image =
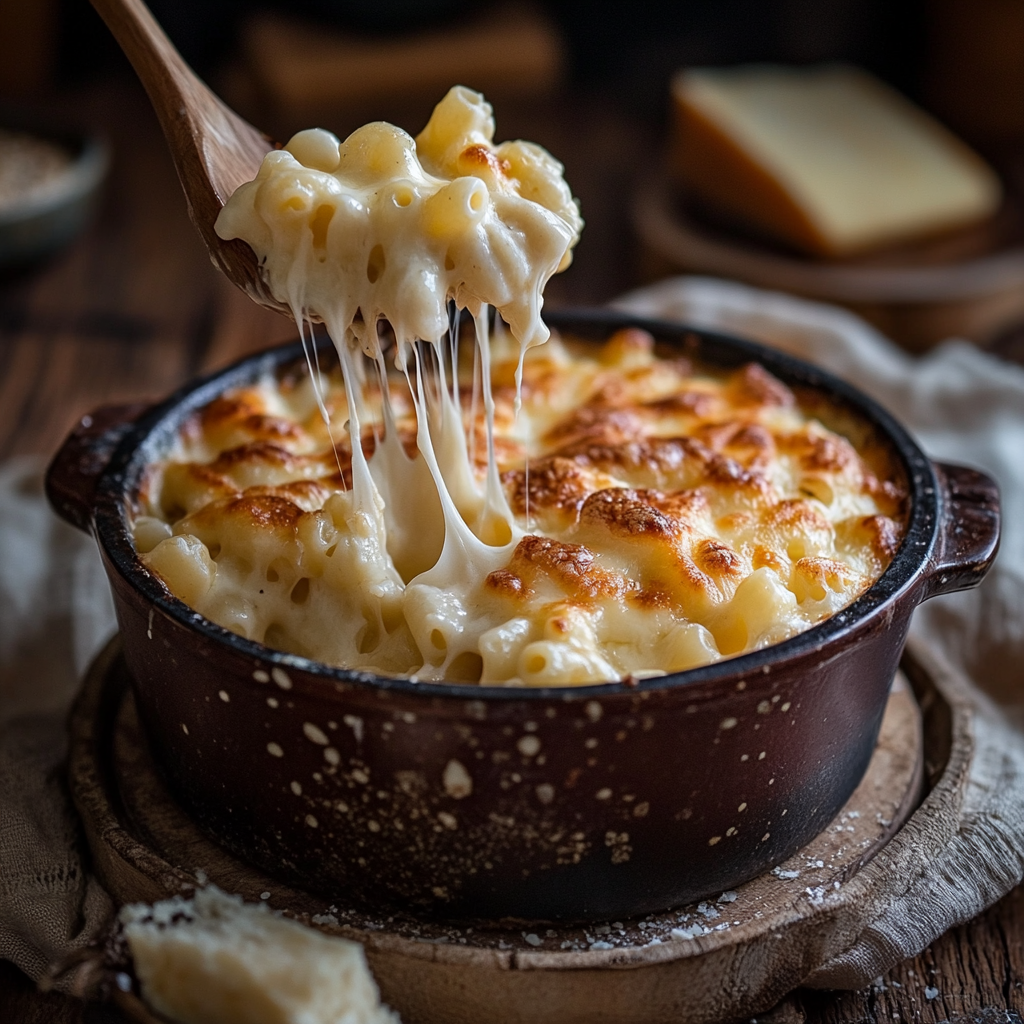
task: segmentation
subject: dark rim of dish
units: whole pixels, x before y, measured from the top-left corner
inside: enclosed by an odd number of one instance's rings
[[[145,467],[167,451],[185,420],[228,388],[242,386],[304,357],[298,342],[245,358],[234,365],[186,385],[150,409],[128,428],[96,485],[95,518],[97,540],[123,578],[165,614],[260,665],[280,666],[339,682],[463,700],[554,700],[566,702],[710,683],[768,672],[836,641],[880,615],[920,581],[937,538],[941,498],[933,466],[907,432],[885,409],[854,387],[801,359],[723,333],[601,309],[567,309],[546,315],[548,325],[584,340],[600,340],[619,328],[636,326],[712,368],[730,369],[756,361],[788,385],[813,390],[874,428],[897,458],[905,474],[910,504],[903,542],[884,573],[860,597],[834,615],[780,643],[684,671],[638,681],[635,685],[613,682],[555,687],[517,687],[464,683],[421,682],[333,666],[277,650],[238,635],[210,621],[173,596],[138,558],[129,526],[129,498],[134,496]]]

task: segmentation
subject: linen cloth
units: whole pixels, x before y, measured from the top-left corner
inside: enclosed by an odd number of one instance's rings
[[[84,867],[81,831],[65,782],[66,714],[90,659],[116,629],[112,603],[93,540],[58,519],[49,509],[42,491],[42,460],[20,458],[0,468],[0,958],[9,959],[37,981],[51,963],[99,935],[114,909],[108,896]]]
[[[1018,883],[1024,873],[1024,627],[1024,370],[998,361],[966,343],[951,340],[920,360],[906,355],[854,315],[831,307],[712,279],[676,278],[622,297],[615,305],[633,312],[746,335],[811,360],[858,385],[892,411],[911,430],[931,457],[968,463],[992,474],[1001,484],[1004,515],[1003,549],[989,577],[979,590],[932,600],[917,611],[913,628],[965,670],[975,684],[976,751],[957,835],[941,853],[909,873],[905,891],[884,907],[846,953],[817,969],[807,983],[821,987],[860,988],[898,961],[916,953],[949,927],[971,918]],[[112,606],[93,540],[60,522],[47,508],[41,486],[42,462],[22,459],[0,467],[0,954],[38,980],[49,964],[102,933],[112,911],[110,899],[88,872],[78,823],[64,783],[65,719],[81,676],[92,657],[116,628]]]
[[[1018,884],[1024,875],[1024,640],[1024,369],[994,358],[965,341],[948,340],[921,359],[906,354],[855,315],[838,308],[711,278],[680,277],[625,295],[613,305],[644,316],[672,320],[743,335],[811,361],[860,387],[897,417],[931,458],[968,464],[991,474],[1000,485],[1003,520],[1001,548],[995,564],[980,588],[930,600],[916,610],[911,630],[963,671],[976,688],[969,696],[973,705],[975,750],[957,834],[939,855],[917,865],[902,894],[879,903],[879,914],[846,953],[818,967],[804,984],[822,988],[861,988],[899,961],[917,953],[948,929],[972,918]]]

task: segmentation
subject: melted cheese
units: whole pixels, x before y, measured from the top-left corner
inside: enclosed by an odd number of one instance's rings
[[[244,238],[257,253],[274,297],[291,307],[301,330],[313,318],[325,322],[340,359],[341,379],[324,377],[308,349],[308,381],[269,381],[213,402],[183,434],[179,451],[151,470],[135,527],[137,549],[172,591],[208,618],[248,638],[332,664],[427,679],[562,686],[683,669],[783,639],[842,607],[877,577],[892,551],[877,539],[898,536],[898,503],[850,445],[798,409],[788,389],[755,366],[728,380],[716,380],[655,356],[650,336],[629,330],[612,338],[597,357],[550,344],[540,313],[545,281],[568,263],[582,223],[557,161],[529,142],[494,144],[492,111],[480,95],[456,86],[415,140],[391,125],[369,124],[342,142],[320,129],[300,133],[231,197],[216,226],[223,238]],[[473,314],[474,365],[460,368],[457,338],[449,330],[449,301]],[[387,320],[395,341],[395,371],[387,371],[379,321]],[[487,305],[499,311],[497,337],[489,338]]]
[[[505,562],[519,535],[499,482],[495,457],[486,308],[493,304],[520,344],[520,366],[527,348],[547,341],[548,331],[540,317],[543,287],[552,274],[568,265],[583,222],[557,162],[541,148],[523,141],[493,145],[494,125],[491,108],[477,92],[454,86],[416,139],[384,122],[364,126],[343,142],[319,128],[298,133],[283,151],[268,154],[255,180],[236,190],[215,225],[222,238],[242,238],[254,248],[273,295],[292,309],[301,332],[307,318],[325,322],[343,366],[348,418],[343,429],[359,438],[365,418],[361,390],[367,372],[358,350],[369,357],[382,399],[380,444],[371,468],[358,443],[351,447],[351,492],[333,499],[334,518],[348,539],[338,563],[352,562],[351,577],[365,583],[345,612],[356,622],[361,608],[385,633],[406,580],[415,575],[419,586],[452,594]],[[480,486],[474,477],[463,433],[453,352],[443,341],[449,328],[449,301],[475,317],[489,470]],[[388,322],[415,415],[416,459],[399,444],[378,324]],[[309,362],[320,414],[330,421],[315,366]]]
[[[176,453],[150,470],[135,535],[146,563],[199,612],[247,637],[325,662],[424,679],[533,685],[568,685],[681,670],[780,641],[832,615],[862,593],[887,566],[902,536],[904,491],[889,458],[852,422],[833,421],[847,436],[822,425],[828,411],[802,407],[788,388],[755,364],[721,376],[657,354],[649,334],[627,329],[600,347],[553,340],[528,352],[523,371],[520,411],[516,412],[519,348],[504,334],[492,344],[494,462],[515,532],[507,544],[487,547],[484,565],[453,546],[418,436],[424,419],[437,426],[436,463],[452,465],[448,450],[473,451],[469,479],[449,485],[463,526],[480,520],[469,496],[484,494],[489,473],[487,418],[473,394],[471,362],[463,359],[458,421],[440,424],[456,403],[431,394],[424,379],[423,414],[400,372],[390,375],[391,420],[387,424],[380,380],[368,378],[358,395],[367,419],[357,451],[344,439],[334,460],[330,439],[350,417],[345,385],[336,372],[324,379],[325,425],[309,379],[292,375],[227,394],[207,408],[183,432]],[[358,456],[365,457],[373,478],[388,479],[377,460],[399,459],[416,499],[383,545],[356,507],[352,482]]]

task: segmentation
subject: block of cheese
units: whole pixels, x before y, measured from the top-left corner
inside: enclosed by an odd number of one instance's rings
[[[1001,187],[995,173],[963,143],[923,111],[866,72],[843,64],[800,68],[755,65],[720,69],[692,69],[678,73],[671,84],[677,124],[676,169],[690,191],[731,218],[809,253],[827,257],[842,257],[917,239],[981,221],[995,212],[1001,202]]]
[[[399,1024],[398,1016],[383,1006],[360,944],[327,935],[277,915],[265,905],[248,904],[211,886],[198,892],[193,900],[174,898],[150,906],[142,904],[124,907],[120,919],[144,998],[153,1010],[178,1024]]]

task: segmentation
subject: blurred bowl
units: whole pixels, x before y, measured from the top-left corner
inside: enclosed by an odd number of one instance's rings
[[[67,152],[70,158],[66,168],[59,172],[50,186],[10,206],[0,208],[0,270],[16,269],[39,261],[53,254],[73,240],[91,219],[102,182],[109,166],[109,148],[100,138],[58,129],[52,129],[16,116],[2,116],[0,120],[0,129],[25,134],[54,143]]]

